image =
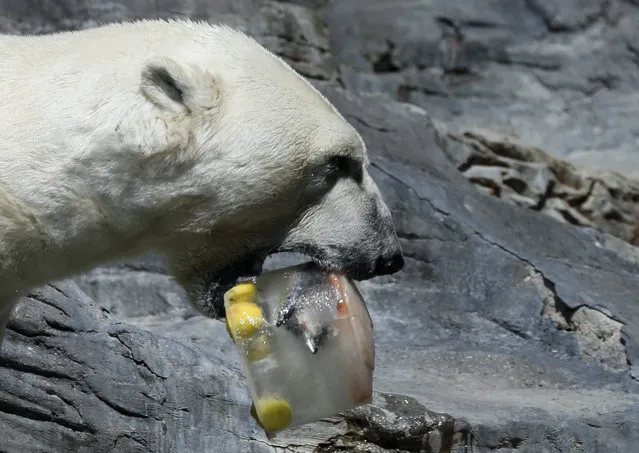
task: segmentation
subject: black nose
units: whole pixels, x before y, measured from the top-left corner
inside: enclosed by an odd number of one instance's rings
[[[404,266],[404,258],[402,252],[397,252],[389,257],[382,257],[378,258],[376,265],[375,272],[376,275],[386,275],[395,273],[401,270]]]

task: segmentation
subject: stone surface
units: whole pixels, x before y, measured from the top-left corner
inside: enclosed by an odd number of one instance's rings
[[[543,212],[560,221],[584,227],[594,228],[622,239],[639,246],[639,181],[612,172],[585,168],[555,158],[542,150],[524,145],[516,140],[487,131],[469,131],[460,136],[449,133],[444,129],[442,133],[455,143],[448,154],[464,176],[487,193],[525,207]]]
[[[574,39],[582,49],[593,43],[584,37],[608,18],[593,17],[589,10],[613,14],[612,4],[580,10],[552,9],[553,3],[510,0],[464,2],[434,1],[428,9],[418,2],[355,2],[269,2],[137,1],[111,2],[0,0],[1,28],[19,31],[89,26],[97,20],[160,15],[186,15],[235,23],[264,37],[282,35],[267,45],[303,49],[304,59],[321,80],[331,80],[332,69],[322,75],[323,27],[311,7],[324,7],[342,83],[349,69],[354,80],[392,88],[401,68],[413,65],[411,84],[433,83],[419,92],[438,92],[443,76],[426,71],[442,49],[439,32],[454,36],[454,24],[432,18],[453,16],[472,32],[468,41],[474,51],[444,61],[453,79],[472,75],[472,66],[490,58],[494,69],[504,64],[503,85],[469,81],[476,93],[459,102],[459,93],[429,94],[429,114],[418,107],[389,100],[387,95],[346,92],[327,82],[316,82],[366,139],[372,159],[371,172],[391,207],[407,258],[404,272],[360,284],[374,320],[377,349],[374,401],[371,405],[267,439],[248,415],[250,402],[236,355],[222,323],[198,316],[186,304],[183,293],[165,273],[162,261],[155,256],[103,268],[38,289],[19,303],[0,354],[0,453],[72,452],[382,452],[631,452],[639,440],[639,252],[625,241],[591,228],[578,228],[478,191],[458,168],[477,152],[481,140],[466,135],[457,120],[438,114],[458,105],[475,105],[475,120],[488,111],[508,117],[521,107],[520,119],[556,102],[548,91],[548,103],[517,104],[535,85],[528,86],[540,64],[551,75],[574,48],[557,43],[555,49],[531,44],[536,39]],[[547,181],[565,181],[560,202],[581,194],[577,179],[547,171],[534,160],[499,155],[512,160],[505,173],[489,174],[503,182],[515,175],[527,184],[500,185],[510,198],[536,201]],[[556,141],[563,126],[564,141],[578,147],[581,139],[565,125],[553,130],[537,113],[534,126]],[[566,85],[588,86],[578,70],[557,80]],[[585,49],[571,65],[589,65]],[[579,117],[569,120],[585,130],[591,124]],[[549,27],[567,29],[560,38],[549,32]],[[494,51],[499,42],[506,42],[510,53]],[[314,36],[314,44],[304,47],[301,36]],[[519,76],[521,92],[507,85]],[[517,44],[519,64],[498,62],[512,60]],[[625,62],[610,64],[610,72]]]
[[[434,117],[458,128],[461,133],[471,128],[480,127],[520,139],[529,146],[539,147],[558,157],[564,157],[633,175],[637,174],[639,131],[635,119],[639,114],[639,10],[637,3],[620,0],[477,0],[467,1],[445,0],[392,2],[387,0],[343,0],[329,3],[321,10],[330,28],[333,52],[340,67],[340,79],[345,87],[354,91],[383,93],[392,98],[417,104]],[[599,153],[606,153],[611,159],[597,158]],[[628,169],[621,162],[635,163]]]

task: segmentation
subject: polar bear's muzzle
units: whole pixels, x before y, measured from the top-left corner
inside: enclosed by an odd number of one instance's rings
[[[191,299],[197,308],[206,316],[217,319],[224,318],[223,296],[239,279],[261,275],[263,270],[269,270],[301,263],[311,261],[328,270],[342,273],[355,280],[364,280],[398,272],[404,267],[404,257],[394,229],[387,218],[385,228],[381,228],[378,220],[377,231],[371,231],[363,239],[345,244],[330,241],[325,243],[316,241],[285,243],[274,249],[256,251],[218,270],[207,278],[198,279],[191,288]]]
[[[374,261],[357,259],[357,254],[337,248],[317,249],[310,245],[301,246],[293,248],[281,248],[270,254],[264,251],[255,253],[216,272],[216,275],[195,285],[195,294],[192,294],[192,299],[197,308],[208,317],[219,319],[224,318],[223,294],[235,285],[238,280],[247,277],[258,276],[264,270],[270,270],[303,262],[312,261],[318,264],[325,269],[342,273],[356,280],[365,280],[379,276],[392,274],[401,270],[404,265],[403,253],[399,247],[391,254],[378,256]]]
[[[365,170],[360,183],[346,179],[336,185],[320,204],[308,210],[305,216],[291,229],[280,247],[279,251],[302,253],[321,266],[329,270],[343,273],[356,280],[364,280],[379,276],[396,273],[404,267],[404,258],[390,211],[384,202],[377,186]]]
[[[315,198],[298,198],[297,206],[289,202],[264,207],[262,222],[247,225],[241,232],[234,228],[230,234],[238,238],[236,244],[231,243],[219,246],[224,252],[217,262],[224,261],[224,265],[211,270],[210,275],[198,276],[191,292],[191,299],[205,315],[216,318],[223,317],[223,295],[239,278],[259,275],[265,262],[269,268],[274,261],[282,263],[281,257],[295,255],[293,262],[284,260],[284,265],[296,264],[302,261],[312,261],[328,271],[339,272],[355,280],[365,280],[398,272],[404,267],[404,258],[391,215],[377,187],[365,169],[359,178],[341,177],[328,191]],[[295,199],[292,193],[290,199]]]

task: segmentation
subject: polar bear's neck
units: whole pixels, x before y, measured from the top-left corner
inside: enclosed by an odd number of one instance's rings
[[[145,233],[145,226],[139,225],[135,228],[127,224],[126,216],[121,216],[116,223],[115,216],[108,204],[101,205],[99,200],[92,199],[93,192],[87,192],[85,197],[77,191],[66,190],[63,184],[51,185],[43,180],[40,187],[35,186],[27,198],[18,197],[4,185],[0,184],[0,297],[7,292],[16,291],[85,271],[99,264],[128,255],[134,255],[149,248],[150,235]]]
[[[39,116],[49,115],[40,126],[36,123],[35,130],[25,130],[24,124],[34,124],[30,119],[14,115],[0,126],[0,135],[4,140],[0,161],[0,299],[4,291],[19,290],[84,271],[109,260],[136,253],[149,247],[141,240],[150,236],[145,232],[146,225],[132,225],[131,217],[119,204],[127,205],[128,200],[123,199],[126,190],[134,189],[134,185],[126,184],[134,177],[130,169],[136,167],[116,157],[117,149],[110,148],[109,142],[113,140],[115,125],[108,123],[110,113],[108,104],[98,110],[90,106],[67,112],[56,106]],[[62,104],[62,98],[53,97],[52,101]],[[128,206],[131,213],[136,207]]]

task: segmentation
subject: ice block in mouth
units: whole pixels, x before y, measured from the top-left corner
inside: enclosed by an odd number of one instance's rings
[[[252,415],[270,437],[284,429],[304,424],[339,413],[370,401],[372,397],[372,384],[375,356],[372,321],[361,294],[353,281],[340,274],[326,271],[309,262],[264,273],[255,279],[240,282],[226,293],[224,298],[227,328],[242,358],[253,403]]]

